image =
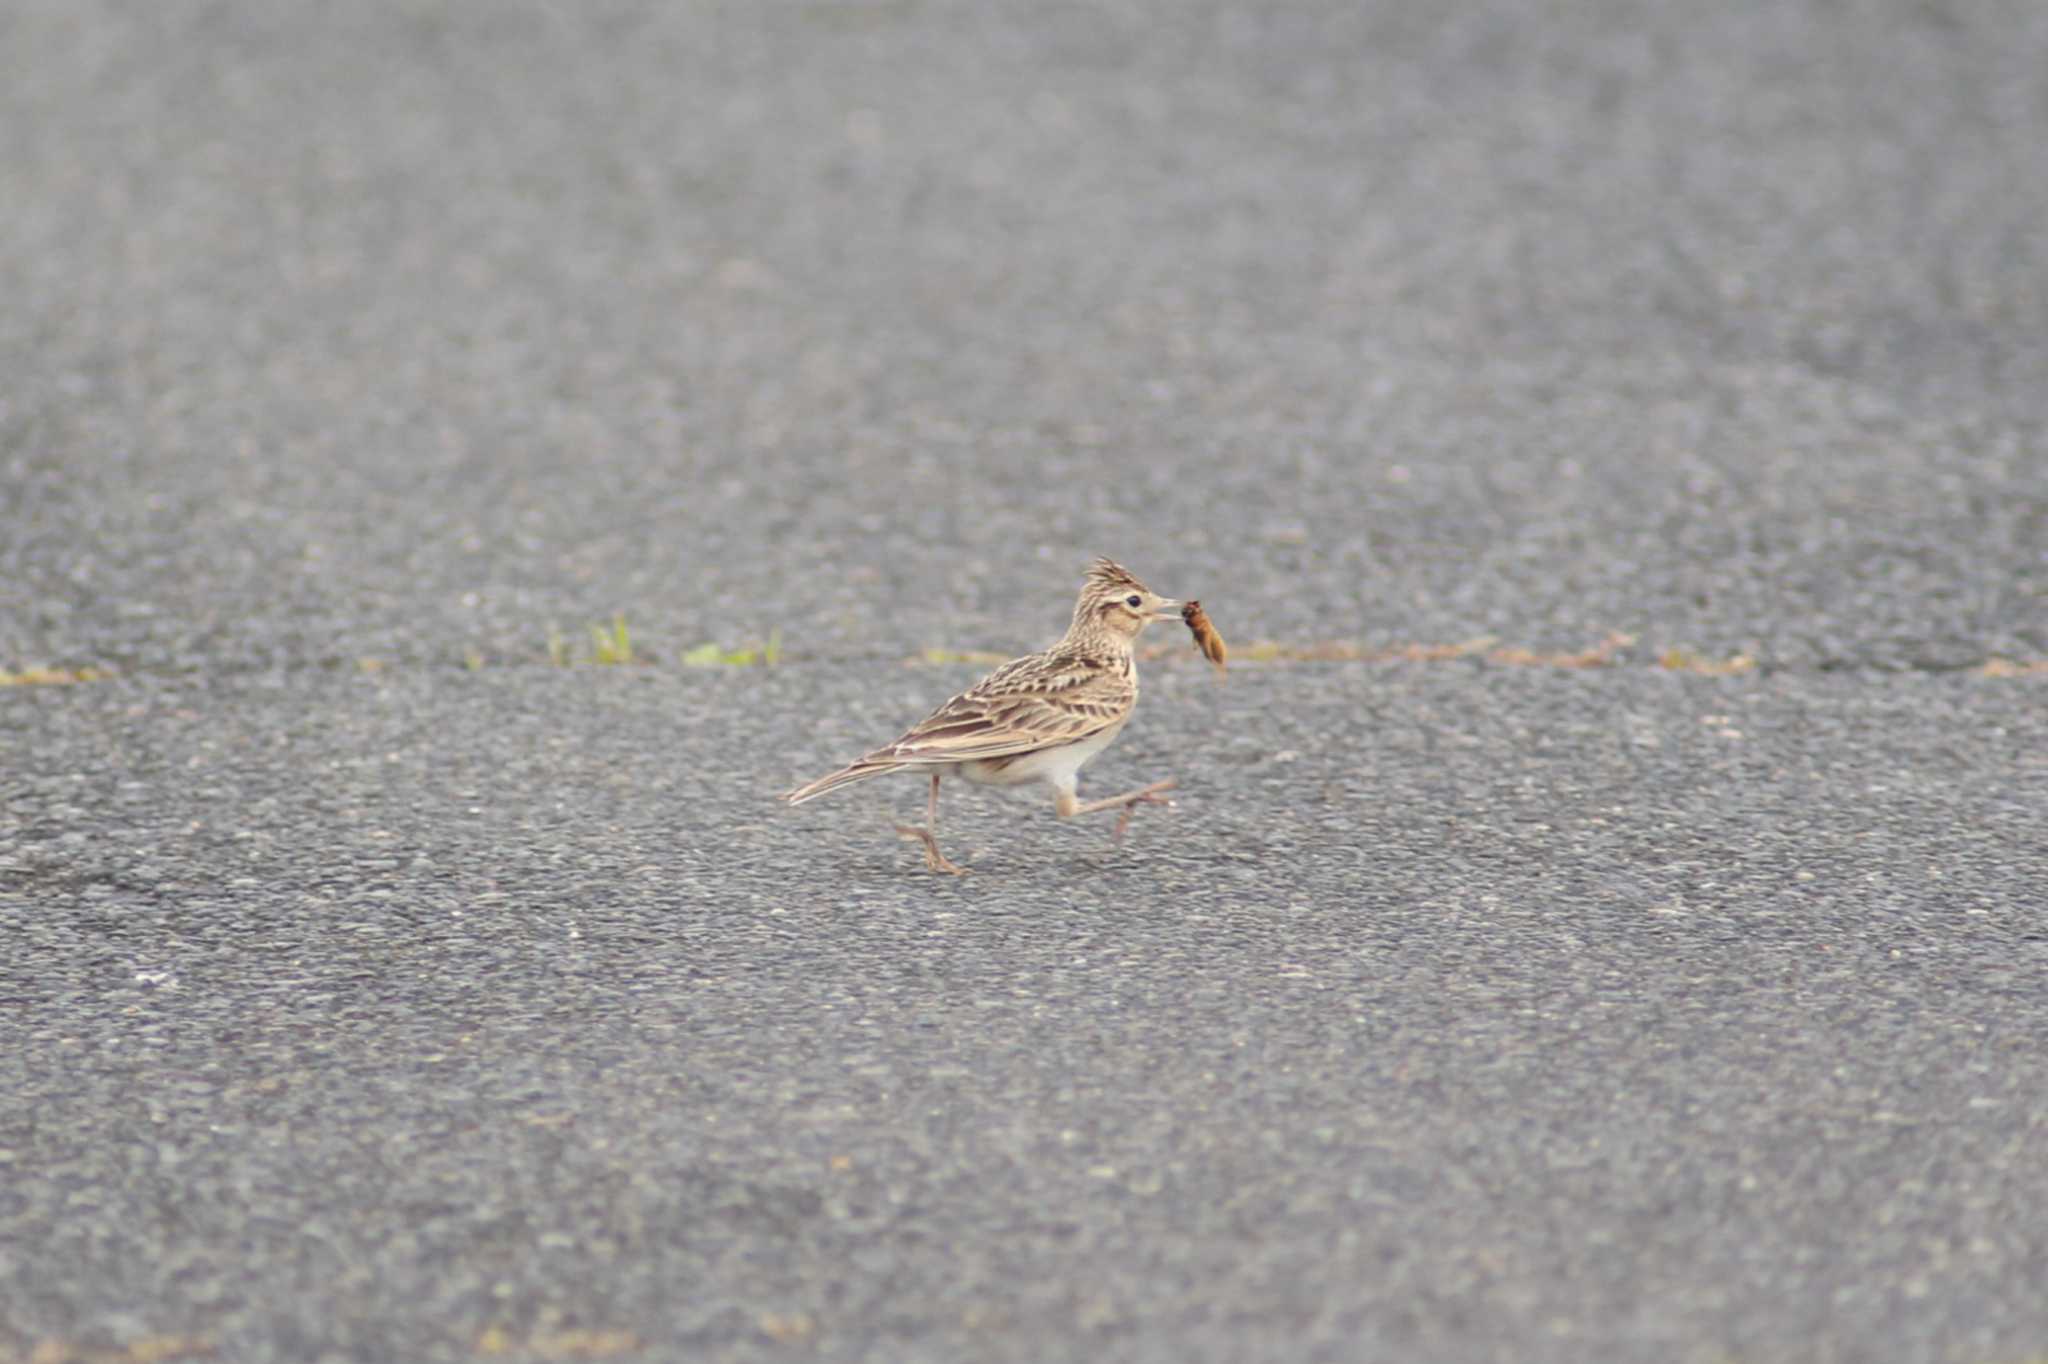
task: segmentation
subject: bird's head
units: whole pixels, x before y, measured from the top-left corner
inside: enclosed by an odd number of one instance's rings
[[[1074,616],[1074,627],[1078,630],[1099,631],[1128,641],[1135,638],[1147,625],[1156,620],[1177,618],[1180,603],[1154,593],[1120,565],[1105,558],[1098,558],[1090,567]]]

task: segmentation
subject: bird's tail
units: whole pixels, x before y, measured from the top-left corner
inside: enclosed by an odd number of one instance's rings
[[[843,768],[783,794],[782,798],[790,805],[800,804],[845,785],[873,777],[897,771],[912,764],[883,761],[878,762],[863,758]]]

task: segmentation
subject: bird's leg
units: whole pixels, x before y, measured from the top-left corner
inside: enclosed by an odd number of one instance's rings
[[[1121,812],[1112,838],[1119,843],[1126,832],[1138,804],[1159,804],[1171,807],[1174,802],[1159,793],[1176,786],[1176,779],[1168,778],[1130,792],[1081,804],[1071,791],[1061,791],[1058,801],[1058,813],[1063,819],[1120,806]]]
[[[965,874],[968,869],[952,862],[941,853],[936,842],[935,833],[940,774],[935,770],[931,775],[926,828],[896,824],[896,831],[907,840],[920,841],[924,847],[928,870],[956,875]]]

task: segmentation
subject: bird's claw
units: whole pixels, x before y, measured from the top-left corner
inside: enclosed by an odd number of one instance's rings
[[[927,867],[931,872],[955,875],[966,875],[970,869],[952,862],[939,851],[935,838],[927,828],[899,825],[893,826],[904,840],[922,842]]]
[[[1140,804],[1163,805],[1170,809],[1176,807],[1172,798],[1155,791],[1148,790],[1133,796],[1125,805],[1120,813],[1113,832],[1113,842],[1120,845],[1133,818],[1136,806]]]

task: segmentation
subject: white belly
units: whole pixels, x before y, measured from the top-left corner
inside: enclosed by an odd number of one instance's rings
[[[1058,790],[1073,791],[1079,768],[1115,740],[1126,721],[1120,721],[1075,743],[1061,747],[1042,750],[1003,760],[975,760],[958,764],[957,771],[968,780],[983,785],[1012,786],[1044,781]]]

